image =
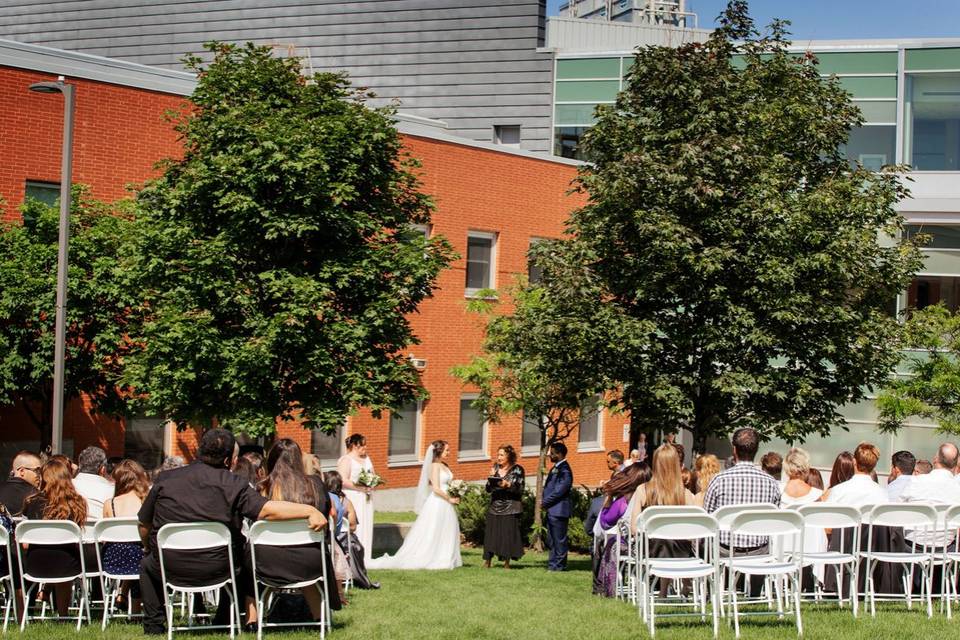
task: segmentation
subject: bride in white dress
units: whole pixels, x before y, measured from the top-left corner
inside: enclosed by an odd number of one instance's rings
[[[410,529],[401,547],[394,556],[384,555],[367,563],[367,569],[451,569],[462,566],[460,550],[460,533],[458,519],[454,506],[460,499],[449,496],[447,489],[453,476],[445,461],[449,454],[449,446],[445,441],[437,440],[429,446],[424,457],[424,464],[417,490],[415,506],[418,517]]]

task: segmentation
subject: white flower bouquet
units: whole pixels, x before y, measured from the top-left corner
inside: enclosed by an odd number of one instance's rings
[[[455,479],[450,482],[447,488],[447,494],[453,498],[461,498],[466,492],[469,486],[465,480],[459,479]]]
[[[362,469],[355,484],[372,489],[381,485],[386,484],[386,482],[381,476],[366,469]]]

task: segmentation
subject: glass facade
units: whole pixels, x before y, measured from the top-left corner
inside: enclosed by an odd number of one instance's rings
[[[917,171],[960,171],[960,73],[930,73],[926,74],[906,74],[904,133],[905,160]]]

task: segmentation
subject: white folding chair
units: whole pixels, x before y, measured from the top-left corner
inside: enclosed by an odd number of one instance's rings
[[[331,586],[327,576],[326,547],[323,532],[312,531],[305,520],[275,522],[259,521],[252,525],[249,532],[249,538],[255,595],[259,615],[258,620],[257,639],[261,640],[263,629],[267,627],[279,627],[319,625],[321,629],[321,639],[325,637],[325,632],[330,615],[329,602],[327,591]],[[256,555],[258,546],[283,547],[314,544],[321,548],[321,573],[315,576],[309,575],[303,580],[291,584],[273,585],[262,582],[259,575]],[[265,619],[269,606],[269,599],[275,592],[294,591],[309,587],[316,588],[322,595],[324,603],[320,622],[310,623],[268,623]],[[261,591],[261,582],[265,588]]]
[[[952,619],[952,600],[958,596],[957,583],[960,578],[960,534],[960,505],[951,505],[942,515],[944,533],[953,532],[954,550],[950,550],[948,546],[944,546],[942,561],[943,565],[941,589],[941,606],[945,606],[947,619]]]
[[[138,527],[138,519],[134,517],[104,518],[94,525],[93,529],[101,586],[104,602],[101,630],[105,630],[109,617],[133,618],[131,598],[128,598],[128,610],[126,614],[115,613],[115,604],[116,596],[121,592],[123,581],[139,581],[139,574],[119,574],[110,572],[104,567],[103,558],[104,546],[111,543],[124,544],[134,543],[141,544]]]
[[[918,549],[917,544],[912,544],[909,551],[897,552],[874,551],[875,528],[880,526],[909,529],[915,532],[935,533],[939,529],[937,511],[933,505],[918,503],[892,503],[875,505],[866,517],[868,528],[868,538],[866,550],[862,552],[866,574],[866,595],[870,600],[871,616],[875,617],[876,613],[875,603],[878,595],[873,574],[877,563],[900,565],[905,570],[905,576],[903,581],[905,594],[880,594],[882,599],[891,599],[898,600],[906,596],[908,607],[912,607],[912,578],[915,568],[921,569],[923,588],[926,594],[928,617],[932,617],[932,594],[933,566],[936,554],[932,549]]]
[[[10,534],[4,527],[0,526],[0,545],[3,549],[2,553],[6,556],[6,573],[0,577],[0,581],[4,586],[6,593],[4,608],[3,633],[6,633],[11,613],[15,611],[14,604],[16,597],[16,592],[13,575],[13,570]]]
[[[164,525],[157,533],[157,541],[164,594],[164,601],[167,619],[168,640],[172,639],[173,631],[207,630],[229,628],[230,639],[234,637],[240,625],[239,603],[237,595],[231,535],[229,530],[223,523],[203,522],[201,523],[173,523]],[[164,557],[166,551],[187,552],[225,548],[227,558],[226,577],[212,576],[210,582],[202,585],[190,585],[178,584],[178,576],[168,575]],[[173,627],[174,604],[174,596],[179,592],[192,601],[191,595],[213,590],[218,591],[225,587],[230,598],[230,616],[228,625],[215,625],[195,626],[189,623],[193,618],[188,616],[188,625]]]
[[[23,631],[29,619],[29,602],[32,591],[40,584],[58,584],[79,582],[81,593],[77,618],[77,627],[79,631],[85,612],[87,620],[91,620],[85,575],[86,571],[83,548],[83,536],[80,527],[72,521],[62,520],[34,520],[20,522],[15,529],[18,562],[21,572],[21,585],[23,596],[23,617],[21,623],[21,631]],[[27,572],[26,560],[23,545],[49,546],[76,545],[78,550],[81,570],[77,575],[66,571],[63,575],[38,577]]]
[[[643,509],[635,518],[636,528],[636,533],[634,537],[635,575],[634,580],[637,587],[637,599],[639,614],[643,620],[647,621],[647,596],[645,592],[646,580],[644,573],[645,567],[643,560],[645,556],[644,531],[646,521],[655,516],[662,515],[704,514],[702,507],[691,505],[652,505]]]
[[[346,594],[353,585],[353,564],[354,562],[352,554],[352,538],[353,532],[350,531],[347,515],[345,513],[342,524],[345,528],[346,534],[346,557],[348,568],[343,582],[344,594]],[[333,542],[338,545],[339,543],[336,539]]]
[[[736,588],[737,575],[750,576],[761,576],[774,580],[780,594],[780,582],[789,579],[792,583],[795,616],[798,635],[802,635],[802,624],[800,606],[800,581],[803,564],[803,546],[804,524],[803,518],[798,512],[778,509],[767,505],[765,509],[746,511],[735,516],[730,524],[730,535],[762,536],[769,537],[771,549],[778,540],[782,540],[781,552],[777,555],[749,556],[736,556],[733,545],[729,546],[724,562],[728,572],[728,593],[732,601],[733,619],[736,638],[740,637],[739,612],[739,600]],[[751,612],[752,615],[776,615],[783,618],[785,612],[778,594],[777,601],[777,611]],[[792,549],[788,555],[782,549]]]
[[[721,507],[711,514],[718,520],[720,532],[729,534],[734,518],[740,514],[749,511],[770,509],[773,505],[769,503],[742,503],[744,504],[729,505]],[[768,608],[772,609],[774,605],[773,597],[769,580],[765,580],[763,601],[767,604]],[[747,581],[744,584],[745,596],[748,600],[760,601],[749,597]],[[721,554],[720,563],[722,568],[726,566],[727,556]],[[725,615],[725,610],[721,610],[721,616]],[[768,550],[767,558],[771,556]],[[751,556],[755,559],[759,556]],[[726,589],[726,583],[722,588]]]
[[[642,590],[647,600],[647,619],[650,636],[654,637],[657,599],[655,582],[662,579],[683,581],[690,580],[699,585],[698,595],[688,602],[662,602],[660,606],[670,606],[674,607],[695,606],[695,611],[660,615],[679,616],[699,616],[704,620],[706,613],[706,594],[711,593],[714,638],[719,634],[719,597],[720,575],[719,570],[718,523],[710,514],[702,513],[682,513],[653,515],[644,522],[644,584]],[[655,558],[651,556],[650,547],[651,540],[689,541],[692,545],[693,555],[687,558]]]
[[[803,557],[804,566],[823,565],[825,571],[831,568],[835,571],[837,590],[836,594],[838,605],[842,608],[846,599],[850,600],[853,616],[857,617],[859,600],[857,588],[861,531],[861,511],[853,506],[820,503],[801,505],[797,510],[803,517],[806,528],[831,529],[839,539],[839,550],[835,551],[829,550],[818,552],[805,551]],[[842,592],[843,570],[847,571],[849,579],[849,598],[844,598]],[[823,593],[819,584],[816,585],[816,601],[822,600]],[[850,552],[845,552],[847,539],[851,541]]]

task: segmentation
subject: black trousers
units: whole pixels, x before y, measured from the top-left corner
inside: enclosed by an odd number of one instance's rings
[[[186,585],[201,585],[226,579],[228,563],[224,552],[211,554],[200,553],[180,554],[168,552],[164,556],[168,579],[175,578],[176,583]],[[164,590],[158,556],[148,552],[141,563],[140,586],[143,610],[143,627],[145,633],[163,633],[166,629],[166,616],[164,606]],[[242,601],[245,596],[252,596],[253,592],[250,576],[240,567],[236,567],[235,571],[238,598]],[[229,610],[232,594],[222,593],[215,619],[216,624],[226,624],[229,619]]]

